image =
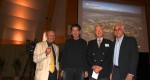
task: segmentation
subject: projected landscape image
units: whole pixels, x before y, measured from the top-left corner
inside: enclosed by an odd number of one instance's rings
[[[124,25],[125,31],[125,32],[127,35],[136,37],[137,41],[139,45],[138,47],[145,46],[142,44],[144,40],[145,42],[145,38],[140,38],[144,36],[143,35],[147,37],[147,33],[143,33],[143,26],[147,26],[142,24],[144,24],[142,17],[142,12],[140,7],[136,6],[125,5],[117,4],[107,3],[103,2],[99,2],[85,1],[82,6],[83,6],[82,17],[82,24],[81,22],[82,28],[82,38],[86,39],[87,41],[91,40],[95,38],[94,31],[94,26],[98,24],[102,24],[104,27],[104,37],[109,39],[113,40],[114,36],[113,35],[113,26],[116,24],[120,24]]]

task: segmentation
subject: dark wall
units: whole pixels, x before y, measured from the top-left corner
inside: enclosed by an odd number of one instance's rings
[[[149,60],[149,55],[150,53],[139,53],[139,60],[137,70],[137,79],[140,80],[150,80],[150,75],[149,77],[150,73]]]

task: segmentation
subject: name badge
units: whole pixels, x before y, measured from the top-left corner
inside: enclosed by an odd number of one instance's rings
[[[109,44],[105,44],[105,47],[110,47]]]

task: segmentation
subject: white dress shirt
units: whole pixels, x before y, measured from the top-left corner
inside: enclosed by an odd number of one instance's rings
[[[114,51],[113,64],[113,65],[118,66],[119,66],[118,62],[119,58],[119,54],[121,45],[124,35],[123,36],[122,35],[118,41],[117,37],[116,40]]]
[[[99,44],[99,39],[101,43],[103,39],[103,37],[99,38],[97,38],[97,44]]]

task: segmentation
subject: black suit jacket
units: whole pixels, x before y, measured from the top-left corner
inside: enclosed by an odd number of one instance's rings
[[[110,64],[111,64],[112,58],[111,47],[112,41],[102,38],[104,39],[102,40],[100,48],[98,48],[97,41],[97,39],[89,41],[88,46],[88,54],[87,58],[89,67],[89,71],[90,77],[91,77],[93,70],[94,69],[90,69],[95,65],[103,66],[101,67],[104,68],[100,71],[98,79],[99,77],[99,79],[102,78],[109,78],[110,72],[111,72],[111,68],[112,68]]]
[[[128,73],[130,73],[134,75],[136,75],[136,70],[138,62],[138,56],[139,58],[137,43],[135,38],[133,37],[129,37],[125,35],[124,35],[121,45],[120,50],[118,64],[120,73],[123,78],[125,78],[126,77]],[[115,44],[116,40],[116,37],[113,43],[113,53],[114,51]]]

